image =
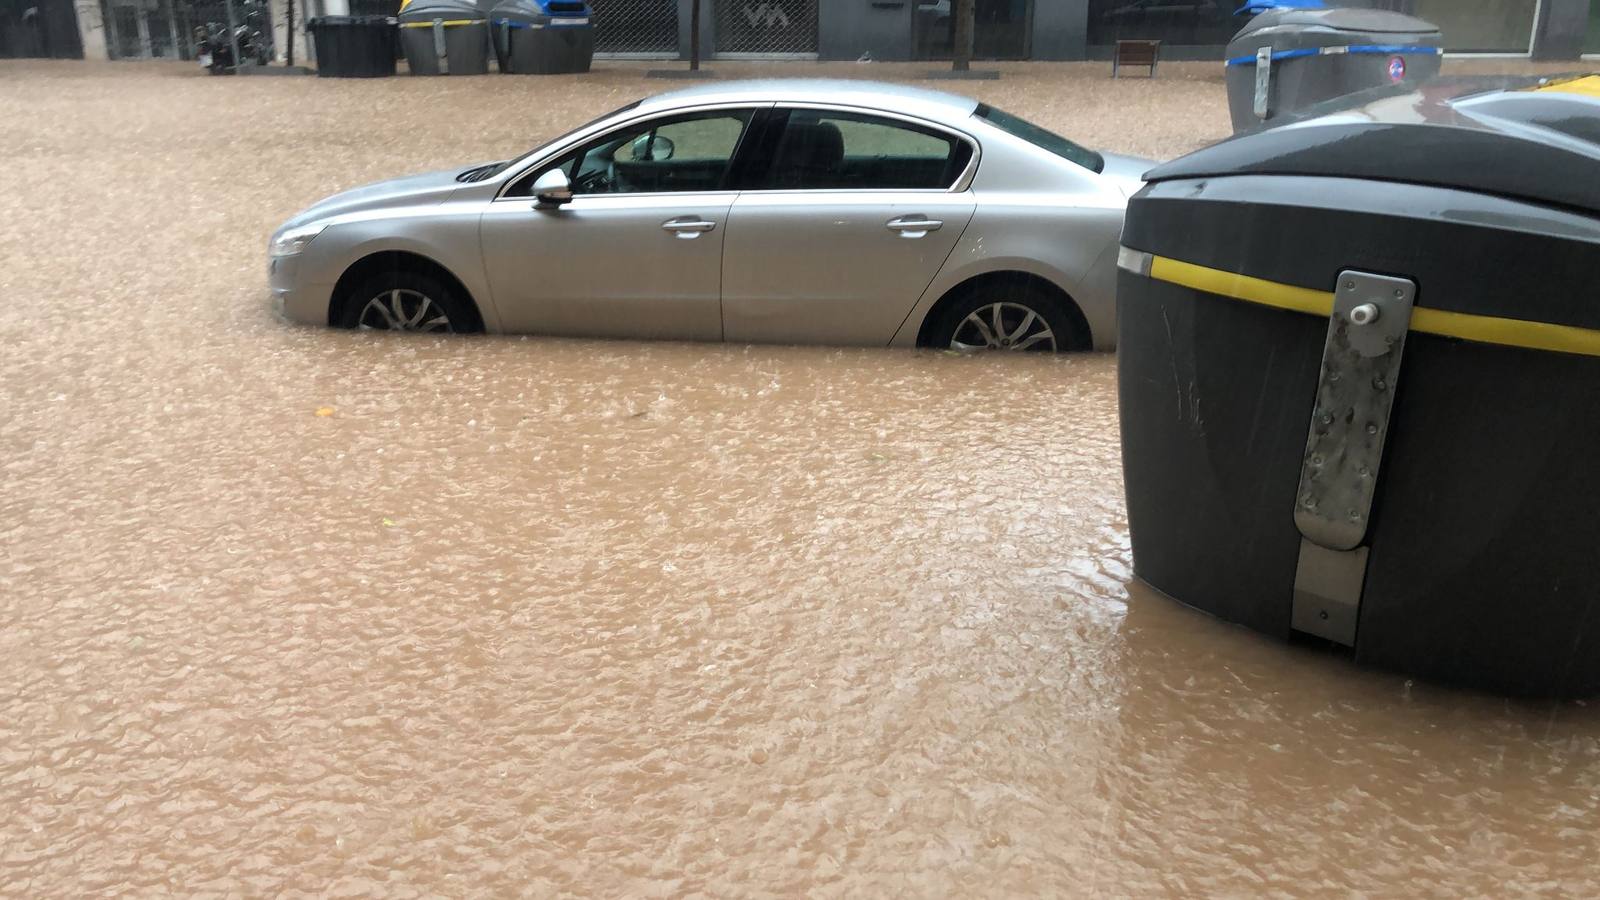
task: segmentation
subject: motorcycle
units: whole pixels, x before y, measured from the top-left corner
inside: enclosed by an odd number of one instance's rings
[[[233,73],[236,67],[232,47],[226,27],[215,22],[202,26],[196,26],[194,32],[196,47],[196,57],[201,67],[213,75],[221,75]]]
[[[270,15],[263,4],[255,5],[246,2],[243,22],[234,30],[241,58],[259,65],[268,65],[272,60],[273,55],[271,20]]]
[[[233,29],[231,36],[227,26],[221,23],[213,22],[195,28],[196,55],[200,65],[214,75],[231,74],[237,71],[237,63],[234,55],[236,46],[240,60],[248,64],[266,66],[272,61],[272,47],[268,40],[256,26],[248,22]]]
[[[241,58],[247,62],[262,66],[268,65],[271,60],[271,48],[260,31],[250,25],[239,25],[235,30],[235,38]]]

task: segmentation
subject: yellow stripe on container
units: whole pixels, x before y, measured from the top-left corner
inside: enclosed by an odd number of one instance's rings
[[[433,21],[400,23],[399,27],[404,28],[432,28],[436,23],[447,27],[478,24],[487,24],[487,20],[444,20],[437,23]]]
[[[1333,294],[1284,284],[1188,263],[1159,256],[1153,256],[1150,274],[1152,278],[1227,297],[1325,317],[1331,314],[1333,306]]]
[[[1600,356],[1600,331],[1557,324],[1470,314],[1427,308],[1415,308],[1412,313],[1411,330],[1485,343],[1563,353]]]
[[[1412,311],[1410,330],[1476,342],[1561,353],[1600,356],[1600,330],[1533,321],[1416,307]],[[1205,292],[1276,308],[1324,317],[1332,314],[1334,293],[1304,288],[1152,255],[1150,278]]]

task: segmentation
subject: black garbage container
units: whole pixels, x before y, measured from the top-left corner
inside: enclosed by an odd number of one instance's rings
[[[588,72],[591,66],[594,42],[591,11],[582,0],[503,0],[491,10],[490,17],[497,60],[501,72],[516,74],[556,74]]]
[[[1568,696],[1600,693],[1600,402],[1600,75],[1586,79],[1481,93],[1445,80],[1353,111],[1242,135],[1157,168],[1129,203],[1119,264],[1119,382],[1128,512],[1136,577],[1179,601],[1273,636],[1308,635],[1351,648],[1358,661],[1452,683],[1523,695]]]
[[[1420,83],[1438,74],[1443,52],[1440,30],[1428,22],[1399,13],[1373,9],[1335,8],[1327,9],[1284,9],[1265,12],[1250,21],[1230,42],[1226,51],[1226,80],[1233,130],[1242,131],[1306,106],[1360,90],[1397,83]]]
[[[318,75],[325,77],[381,77],[395,74],[395,19],[383,16],[326,16],[309,19],[306,26],[312,37]]]
[[[402,46],[411,75],[478,75],[487,74],[490,51],[488,17],[473,0],[411,0],[403,5],[398,17]]]

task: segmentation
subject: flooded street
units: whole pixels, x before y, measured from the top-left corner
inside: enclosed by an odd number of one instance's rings
[[[272,227],[321,196],[366,181],[517,153],[610,107],[672,86],[617,63],[591,77],[335,80],[201,77],[187,65],[0,62],[0,475],[0,894],[611,895],[1520,895],[1600,893],[1600,707],[1517,703],[1418,684],[1220,624],[1129,583],[1112,356],[971,359],[902,351],[370,335],[286,326],[267,311],[265,241]],[[1163,63],[1161,81],[1107,81],[1101,64],[1015,67],[1001,82],[954,83],[1089,144],[1117,151],[1172,156],[1227,133],[1223,86]],[[733,72],[909,76],[927,67],[724,67]]]

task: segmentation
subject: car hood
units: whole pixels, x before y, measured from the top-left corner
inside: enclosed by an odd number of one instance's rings
[[[463,185],[456,178],[470,167],[457,167],[451,169],[393,179],[359,187],[336,194],[319,201],[291,218],[281,227],[290,228],[348,214],[408,206],[437,204],[442,202]]]
[[[1129,198],[1143,186],[1143,174],[1156,166],[1156,161],[1138,157],[1107,153],[1100,153],[1104,163],[1101,174],[1112,181]]]

